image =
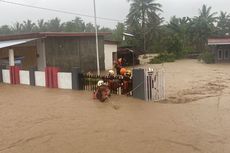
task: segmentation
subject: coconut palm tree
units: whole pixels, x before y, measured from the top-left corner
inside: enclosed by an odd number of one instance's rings
[[[52,32],[62,32],[63,30],[64,24],[60,22],[62,21],[60,19],[56,17],[57,18],[52,19],[47,22],[47,31]]]
[[[160,12],[163,10],[159,9],[163,6],[159,3],[156,3],[155,0],[128,0],[128,2],[131,2],[131,6],[129,12],[129,14],[127,16],[128,19],[127,20],[128,23],[135,24],[135,22],[141,23],[142,27],[143,28],[150,18],[153,18],[150,16],[155,16],[155,18],[159,18],[159,15],[156,13],[160,11]]]
[[[35,25],[36,27],[35,23],[34,23],[30,20],[25,20],[27,21],[23,21],[22,27],[22,31],[26,33],[31,32],[33,32],[35,29]]]
[[[9,26],[7,25],[2,25],[4,26],[0,26],[0,35],[7,35],[12,33],[12,32]]]
[[[47,30],[47,23],[43,20],[45,19],[41,19],[37,21],[37,31],[42,32],[48,31]]]
[[[77,17],[74,19],[74,20],[66,22],[64,25],[64,31],[69,32],[84,32],[85,30],[85,24],[81,18]]]
[[[207,40],[210,35],[215,31],[215,22],[217,21],[216,12],[212,13],[211,14],[211,10],[212,8],[205,5],[203,5],[201,9],[199,11],[199,16],[194,18],[191,23],[190,29],[190,33],[192,37],[192,39],[196,45],[196,47],[198,50],[199,51],[203,51],[206,49],[207,45]]]
[[[157,0],[128,0],[126,1],[131,2],[131,6],[129,12],[129,13],[127,16],[127,24],[131,27],[139,27],[141,28],[141,32],[143,35],[143,46],[144,52],[146,49],[146,37],[145,39],[147,29],[146,26],[149,22],[154,20],[158,21],[162,18],[160,18],[158,12],[162,12],[161,7],[163,6],[159,3],[154,2]]]
[[[85,26],[85,32],[95,32],[95,28],[93,24],[89,22],[89,24],[88,22]]]
[[[11,28],[14,34],[15,32],[17,34],[22,32],[22,24],[18,22],[16,22]]]
[[[191,22],[191,19],[189,17],[177,18],[174,16],[173,16],[170,21],[170,22],[167,26],[169,35],[172,37],[174,37],[178,38],[180,43],[181,43],[181,48],[184,52],[187,48],[185,47],[188,47],[189,43],[188,31],[190,22]]]
[[[229,33],[230,23],[230,18],[229,14],[226,13],[228,12],[225,12],[221,11],[219,16],[218,19],[217,28],[218,32],[217,30],[218,35],[226,35],[224,34]]]

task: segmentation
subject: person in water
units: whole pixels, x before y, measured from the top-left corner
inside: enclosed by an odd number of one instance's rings
[[[107,100],[110,95],[110,91],[109,87],[105,84],[103,80],[99,80],[101,81],[98,81],[96,90],[94,94],[94,97],[102,102],[105,102],[106,98]]]

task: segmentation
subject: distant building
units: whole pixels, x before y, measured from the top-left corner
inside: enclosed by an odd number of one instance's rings
[[[224,36],[220,37],[212,37],[208,39],[208,44],[210,51],[214,54],[215,58],[215,62],[217,63],[224,62],[230,62],[230,36]]]
[[[9,59],[8,61],[9,63],[13,56],[14,63],[20,65],[23,69],[27,69],[31,67],[36,67],[40,70],[44,70],[45,66],[55,66],[59,67],[64,71],[70,71],[72,67],[80,67],[84,72],[93,71],[97,70],[95,39],[95,33],[74,33],[52,32],[44,32],[40,33],[30,33],[26,34],[10,35],[0,36],[0,62],[7,64],[6,60]],[[104,36],[110,33],[98,33],[99,43],[99,51],[100,67],[102,71],[106,68],[111,68],[112,60],[114,52],[116,52],[116,44],[110,45],[104,40]]]

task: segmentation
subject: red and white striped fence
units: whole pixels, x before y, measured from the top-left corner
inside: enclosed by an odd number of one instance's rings
[[[44,70],[46,71],[36,71],[32,72],[35,75],[30,75],[31,71],[25,70],[20,70],[19,67],[15,66],[11,67],[9,68],[11,69],[0,69],[1,73],[1,82],[8,84],[18,84],[27,85],[32,85],[51,88],[70,89],[72,89],[72,73],[69,73],[59,72],[59,69],[55,67],[48,67]],[[31,84],[31,80],[34,80],[34,82],[35,83]],[[34,76],[34,78],[30,77],[33,76]]]
[[[59,73],[60,69],[56,67],[48,67],[43,71],[36,71],[35,69],[27,70],[20,70],[20,68],[16,66],[11,66],[10,69],[2,69],[0,66],[0,82],[11,84],[19,84],[37,86],[51,88],[69,89],[80,90],[84,90],[84,85],[88,86],[82,79],[81,75],[82,75],[79,68],[73,68],[71,72],[60,72]],[[131,81],[132,86],[129,91],[134,98],[138,98],[147,101],[159,101],[165,99],[165,85],[164,70],[155,70],[133,69],[133,77]],[[97,79],[103,79],[102,77]],[[87,78],[85,81],[88,82]]]

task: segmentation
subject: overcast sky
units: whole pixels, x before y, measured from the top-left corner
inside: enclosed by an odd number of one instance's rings
[[[179,17],[187,16],[192,17],[198,15],[198,9],[201,8],[202,4],[206,4],[213,7],[213,11],[218,11],[222,10],[230,13],[230,0],[156,0],[164,6],[162,7],[163,11],[162,15],[167,21],[171,17],[175,15]],[[71,15],[34,9],[0,2],[0,25],[8,24],[12,24],[18,21],[20,22],[24,20],[30,19],[34,21],[38,20],[43,18],[47,20],[55,17],[59,17],[62,21],[66,21],[74,19],[75,15]],[[8,1],[15,2],[43,7],[62,10],[74,12],[84,14],[93,15],[93,0],[5,0]],[[97,6],[97,16],[108,18],[118,19],[122,21],[124,20],[129,10],[129,3],[125,0],[96,0]],[[113,28],[116,24],[116,22],[112,21],[98,20],[98,24],[102,26],[109,27]],[[84,21],[89,22],[93,22],[93,19],[91,18],[82,17]]]

